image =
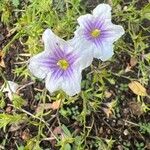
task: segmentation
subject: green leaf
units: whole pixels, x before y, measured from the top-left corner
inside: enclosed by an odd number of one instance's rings
[[[141,133],[145,134],[147,132],[149,135],[150,133],[150,123],[139,123],[140,127],[140,129]]]
[[[147,4],[141,11],[141,16],[143,19],[147,19],[150,20],[150,4]]]
[[[144,57],[149,63],[150,61],[150,53],[148,53],[144,55]]]
[[[4,108],[5,106],[5,101],[3,97],[2,97],[0,101],[0,108]]]
[[[15,115],[4,114],[0,114],[0,128],[4,128],[4,132],[6,127],[9,123],[9,125],[12,124],[20,122],[22,119],[23,117],[24,119],[24,115],[20,114],[22,115],[15,114]]]
[[[15,108],[20,108],[25,104],[25,100],[20,97],[19,95],[15,94],[13,94],[13,98],[12,101]]]
[[[66,126],[64,125],[62,125],[62,128],[64,132],[68,137],[72,137],[71,133],[70,132]]]
[[[68,143],[64,145],[64,150],[71,150],[71,148],[70,143],[69,145]]]
[[[26,145],[24,149],[25,150],[42,150],[40,147],[40,141],[36,138],[38,137],[34,137],[34,138],[28,140]]]
[[[20,3],[20,1],[18,0],[12,0],[12,4],[16,7],[18,7]]]

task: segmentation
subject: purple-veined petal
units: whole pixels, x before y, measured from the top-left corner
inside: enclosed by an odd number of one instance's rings
[[[91,14],[88,14],[80,16],[77,20],[80,26],[83,27],[87,27],[87,29],[90,29],[90,25],[88,23],[93,20],[93,16]]]
[[[93,56],[94,52],[92,48],[93,46],[92,47],[93,43],[92,45],[89,41],[84,40],[83,38],[81,39],[77,37],[74,37],[74,38],[68,41],[70,45],[72,45],[79,56],[80,56],[77,62],[76,61],[76,65],[80,67],[81,70],[86,68],[91,65],[93,58]]]
[[[61,77],[56,79],[56,78],[51,75],[53,74],[48,74],[45,81],[46,85],[46,89],[50,90],[48,91],[52,93],[56,91],[61,89],[62,87],[62,82],[63,82]]]
[[[43,34],[42,38],[44,43],[45,49],[47,51],[51,52],[57,47],[61,44],[62,46],[65,42],[65,41],[57,36],[57,35],[54,34],[51,29],[46,29]]]
[[[74,72],[70,78],[69,77],[67,81],[66,79],[63,83],[62,81],[62,89],[70,96],[74,96],[74,95],[79,93],[81,90],[81,80],[82,76],[81,78],[81,72],[77,72],[77,70],[75,71]]]
[[[93,15],[96,17],[101,17],[99,18],[107,19],[111,20],[111,9],[110,5],[106,4],[99,4],[93,11]]]
[[[113,51],[113,44],[109,43],[111,44],[102,42],[98,47],[96,46],[95,45],[94,56],[95,58],[100,59],[103,61],[105,61],[109,59],[113,56],[114,52]]]
[[[109,59],[113,54],[113,43],[124,34],[124,30],[122,26],[118,25],[114,25],[111,21],[111,7],[107,4],[99,4],[93,11],[93,15],[89,14],[84,15],[79,17],[78,20],[79,26],[76,30],[75,33],[75,37],[71,40],[80,52],[81,53],[83,57],[84,55],[86,56],[82,59],[86,62],[88,57],[87,56],[91,54],[93,57],[101,59],[103,61],[105,61]],[[87,51],[85,50],[88,49]]]
[[[39,78],[44,79],[49,71],[50,71],[48,66],[45,64],[45,65],[41,63],[41,60],[43,60],[47,61],[45,60],[49,58],[47,57],[49,54],[48,52],[44,51],[36,55],[31,58],[30,58],[29,62],[29,66],[28,67],[31,73],[35,76]]]
[[[112,43],[116,41],[125,33],[124,29],[121,25],[117,25],[113,24],[111,22],[106,24],[106,28],[104,32],[105,32],[105,35],[103,36],[106,41],[108,42],[112,42]]]
[[[46,85],[46,87],[51,93],[61,89],[69,95],[71,96],[76,94],[80,92],[81,88],[81,75],[82,69],[83,69],[91,63],[93,57],[91,57],[90,52],[87,56],[81,53],[74,45],[69,42],[67,42],[57,36],[49,29],[48,29],[44,32],[43,36],[43,40],[45,45],[45,50],[37,55],[32,57],[29,62],[29,69],[31,73],[35,76],[39,78],[45,79]],[[85,48],[86,50],[87,43],[83,43],[85,46],[86,44]],[[83,55],[84,57],[86,56],[84,60]]]

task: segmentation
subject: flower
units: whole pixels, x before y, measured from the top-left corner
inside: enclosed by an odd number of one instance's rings
[[[80,51],[75,50],[70,44],[57,36],[49,29],[46,29],[44,33],[43,34],[43,39],[45,47],[44,51],[32,57],[29,61],[29,69],[32,74],[37,77],[43,79],[45,79],[46,85],[46,87],[51,93],[60,89],[64,91],[69,95],[72,96],[80,92],[81,88],[81,76],[82,70],[91,64],[91,60],[89,58],[88,60],[88,55],[91,57],[89,53],[87,56],[87,59],[82,59],[82,55],[80,55]]]
[[[85,55],[85,53],[89,53],[93,54],[93,57],[100,59],[103,61],[108,60],[113,54],[113,43],[117,40],[124,34],[124,30],[122,26],[113,24],[111,21],[111,7],[107,4],[100,4],[93,10],[93,14],[88,14],[80,16],[77,20],[80,26],[79,26],[75,32],[75,37],[69,42],[73,45],[77,45],[78,49],[82,50]]]

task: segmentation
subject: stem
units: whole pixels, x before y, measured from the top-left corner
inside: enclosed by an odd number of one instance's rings
[[[21,33],[17,33],[11,40],[3,49],[4,53],[6,53],[9,49],[9,48],[14,41],[19,38],[20,34]]]
[[[123,119],[123,121],[133,125],[136,126],[140,126],[137,124]]]
[[[22,109],[16,108],[19,110],[20,110],[30,116],[35,119],[37,119],[42,122],[43,122],[50,132],[54,138],[58,141],[59,141],[59,140],[52,131],[49,127],[49,124],[44,120],[36,116],[35,116],[29,112],[21,108]],[[9,104],[10,106],[15,107],[13,105]]]

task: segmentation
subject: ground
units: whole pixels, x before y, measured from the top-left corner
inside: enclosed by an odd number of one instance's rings
[[[150,5],[148,0],[110,0],[106,1],[100,0],[70,0],[66,1],[53,0],[55,1],[47,0],[20,1],[18,0],[1,0],[0,9],[0,15],[1,19],[0,26],[0,75],[0,85],[1,89],[0,94],[0,149],[9,150],[39,150],[41,149],[48,150],[150,150],[150,52],[149,47]],[[125,28],[125,33],[114,45],[115,54],[110,60],[103,62],[94,58],[92,65],[82,72],[82,91],[77,95],[73,97],[69,97],[64,92],[59,91],[52,94],[47,91],[43,80],[38,79],[31,74],[27,68],[29,58],[43,50],[43,43],[41,39],[43,31],[49,27],[58,35],[65,40],[72,38],[77,24],[76,20],[81,14],[89,13],[99,4],[104,2],[112,5],[112,17],[113,23],[121,25]],[[7,92],[2,91],[3,84],[7,84],[8,81],[13,81],[19,84],[19,89],[10,97]]]

